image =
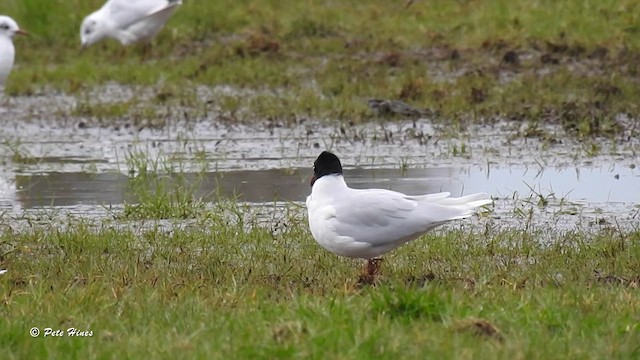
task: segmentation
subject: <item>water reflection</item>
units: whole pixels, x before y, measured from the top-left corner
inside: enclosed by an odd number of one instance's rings
[[[354,188],[368,188],[372,187],[392,189],[410,194],[418,194],[447,191],[456,196],[477,192],[486,192],[496,196],[509,196],[515,192],[527,195],[533,190],[545,196],[554,193],[556,197],[566,197],[571,200],[598,202],[631,202],[640,203],[640,172],[630,167],[614,167],[607,169],[548,168],[540,171],[517,167],[492,169],[458,168],[444,168],[412,169],[402,172],[396,169],[378,169],[362,168],[345,170],[347,182]],[[132,179],[120,173],[60,173],[52,172],[32,175],[17,175],[15,179],[17,201],[25,208],[48,206],[99,205],[120,204],[125,201],[134,202],[135,198],[131,186]],[[248,202],[291,201],[303,201],[310,191],[309,183],[311,169],[276,169],[256,171],[237,171],[186,175],[188,182],[193,185],[195,194],[210,201],[219,196],[238,196],[240,200]]]

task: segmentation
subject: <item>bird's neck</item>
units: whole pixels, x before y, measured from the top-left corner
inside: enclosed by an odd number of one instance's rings
[[[334,194],[339,196],[340,191],[348,188],[346,183],[342,174],[332,174],[323,176],[315,181],[312,190],[312,194],[317,194],[330,195]]]
[[[0,49],[2,49],[2,57],[10,56],[12,60],[14,56],[14,47],[12,39],[10,36],[0,36]]]

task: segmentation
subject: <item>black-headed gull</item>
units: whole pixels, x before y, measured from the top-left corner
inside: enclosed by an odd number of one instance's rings
[[[11,18],[0,14],[0,86],[3,86],[13,66],[15,57],[15,50],[12,38],[15,34],[19,34],[26,35],[27,33],[19,28],[18,24]]]
[[[83,47],[89,46],[106,37],[110,37],[119,40],[124,46],[137,42],[150,40],[160,31],[166,22],[182,2],[181,0],[108,0],[100,9],[87,16],[82,23],[80,31],[81,42]]]
[[[420,236],[431,229],[450,221],[471,216],[476,208],[493,202],[481,193],[455,198],[450,197],[448,192],[414,196],[383,189],[353,189],[348,187],[344,180],[341,163],[337,156],[324,150],[314,162],[314,175],[311,181],[312,190],[306,201],[310,230],[315,240],[324,248],[337,255],[368,260],[366,270],[368,276],[374,276],[378,267],[378,257]]]

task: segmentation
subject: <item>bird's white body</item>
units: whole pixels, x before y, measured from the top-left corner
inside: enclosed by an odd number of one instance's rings
[[[114,38],[124,45],[129,45],[137,42],[148,41],[157,35],[171,16],[182,2],[181,0],[108,0],[100,9],[89,15],[84,19],[81,28],[81,41],[83,46],[89,46],[105,37]]]
[[[0,85],[4,85],[8,76],[12,69],[14,63],[15,55],[15,50],[12,39],[7,36],[0,36]]]
[[[17,23],[11,18],[0,14],[0,86],[3,86],[14,65],[15,55],[15,50],[12,38],[15,34],[27,34],[19,28]]]
[[[485,194],[477,194],[456,198],[449,197],[449,193],[440,193],[417,196],[411,196],[393,191],[381,189],[355,189],[349,188],[340,174],[332,174],[320,177],[313,183],[311,195],[306,200],[310,228],[313,236],[322,247],[338,255],[355,258],[372,259],[388,252],[438,226],[450,221],[471,216],[476,208],[491,203]]]

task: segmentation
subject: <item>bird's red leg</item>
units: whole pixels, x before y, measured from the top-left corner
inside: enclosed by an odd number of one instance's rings
[[[380,271],[380,264],[382,260],[381,258],[375,258],[373,259],[368,259],[363,272],[360,276],[358,280],[358,285],[375,285],[375,277]]]

